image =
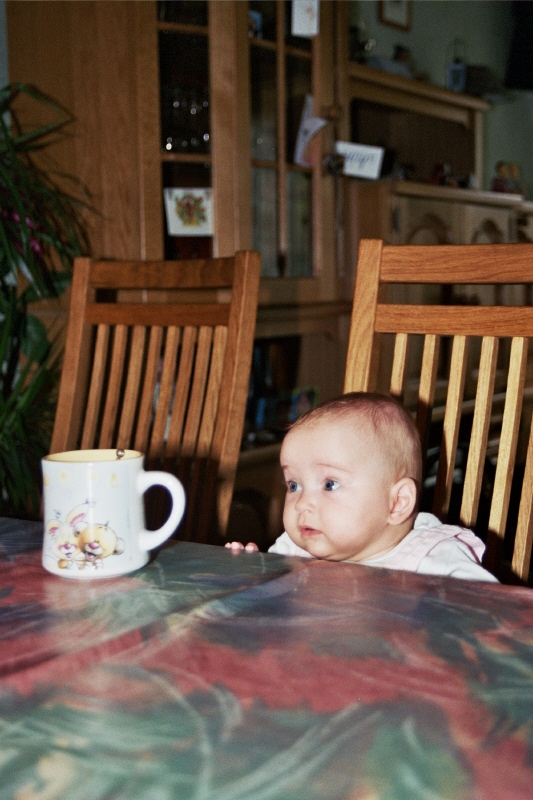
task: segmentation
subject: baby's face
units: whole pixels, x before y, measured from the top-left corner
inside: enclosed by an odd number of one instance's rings
[[[281,464],[287,489],[283,519],[286,531],[295,543],[315,557],[337,561],[359,561],[385,553],[398,543],[398,530],[389,524],[392,499],[393,480],[383,452],[372,431],[356,429],[346,421],[326,419],[293,428],[286,436],[281,449]]]

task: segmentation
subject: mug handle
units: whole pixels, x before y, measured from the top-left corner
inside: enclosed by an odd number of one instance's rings
[[[167,472],[161,471],[149,471],[141,470],[138,474],[136,481],[136,488],[139,494],[144,494],[152,485],[161,485],[169,491],[172,499],[172,508],[168,519],[159,529],[152,531],[144,529],[139,532],[139,545],[142,551],[148,551],[160,545],[174,533],[183,515],[185,508],[185,493],[182,485],[176,477]]]

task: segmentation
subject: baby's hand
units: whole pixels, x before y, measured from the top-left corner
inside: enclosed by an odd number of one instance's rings
[[[256,544],[250,541],[245,547],[241,542],[237,542],[226,542],[225,547],[232,550],[236,554],[242,551],[251,552],[258,552],[258,548]]]

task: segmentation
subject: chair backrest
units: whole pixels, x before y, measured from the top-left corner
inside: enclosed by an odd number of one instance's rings
[[[377,239],[360,241],[344,388],[344,392],[382,390],[398,398],[415,415],[425,454],[439,453],[435,474],[425,474],[424,487],[434,487],[432,509],[439,518],[471,527],[487,538],[484,565],[504,581],[528,582],[533,529],[533,434],[529,436],[533,395],[528,345],[533,333],[533,310],[530,306],[533,280],[533,244],[486,245],[390,246]],[[506,293],[514,305],[499,305]],[[449,519],[453,497],[455,518]]]
[[[79,258],[75,260],[61,381],[50,452],[98,448],[131,448],[146,453],[145,466],[171,471],[181,479],[187,492],[187,510],[177,535],[181,538],[215,542],[224,536],[230,508],[244,420],[254,336],[260,273],[260,254],[245,250],[230,257],[183,261],[113,261]]]

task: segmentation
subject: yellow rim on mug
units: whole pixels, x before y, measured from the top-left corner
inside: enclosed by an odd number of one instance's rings
[[[44,457],[44,461],[68,463],[114,462],[116,461],[131,460],[144,456],[142,452],[134,450],[100,449],[91,449],[87,450],[81,450],[67,451],[48,455]]]

